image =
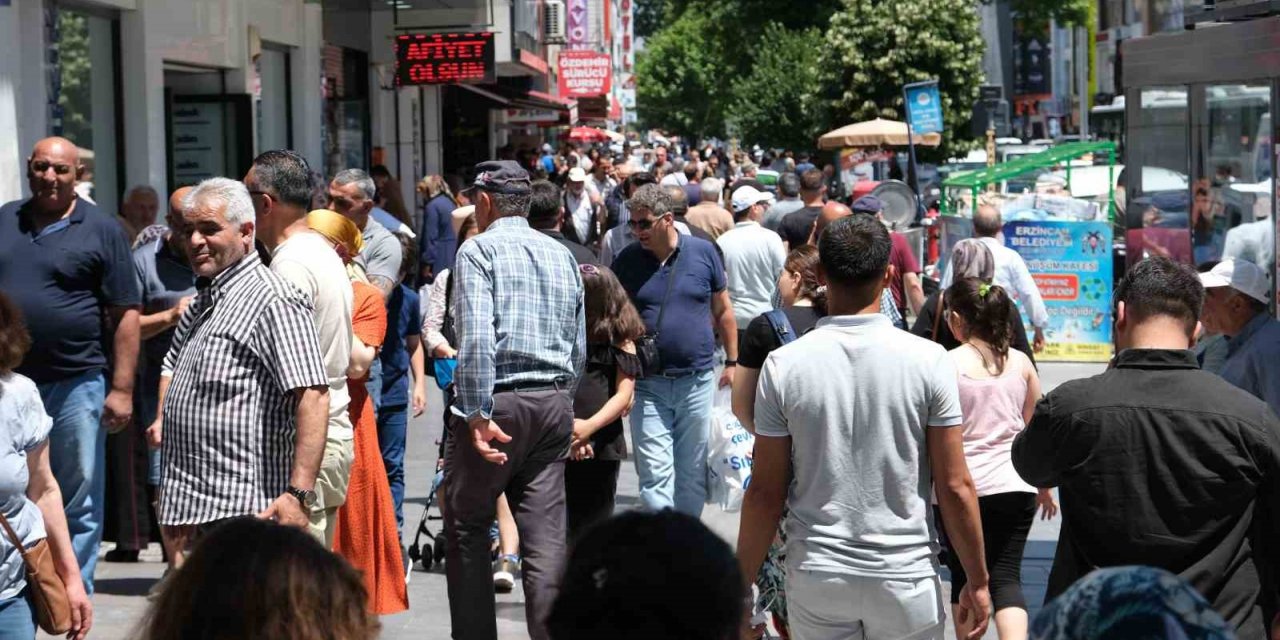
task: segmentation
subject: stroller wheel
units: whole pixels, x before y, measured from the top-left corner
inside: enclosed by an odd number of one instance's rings
[[[430,571],[433,560],[433,549],[431,544],[428,543],[423,545],[421,555],[413,557],[414,562],[422,561],[419,563],[424,571]]]
[[[418,544],[414,542],[408,549],[408,556],[411,562],[417,562],[423,555]],[[426,556],[430,558],[431,552],[429,544],[426,549]]]

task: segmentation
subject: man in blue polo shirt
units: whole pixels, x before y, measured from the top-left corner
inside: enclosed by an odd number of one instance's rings
[[[680,233],[674,225],[671,197],[659,185],[646,185],[637,190],[627,204],[631,217],[628,223],[640,241],[625,248],[611,265],[645,323],[648,335],[656,335],[662,369],[636,381],[636,408],[631,423],[641,499],[646,508],[657,510],[670,507],[695,517],[699,516],[706,498],[706,462],[716,345],[713,326],[719,329],[726,353],[725,370],[718,385],[731,385],[736,367],[737,349],[737,327],[728,294],[724,267],[713,243]]]
[[[47,412],[54,420],[50,438],[50,462],[63,496],[71,541],[89,593],[93,593],[93,579],[102,532],[106,433],[126,428],[132,419],[134,379],[140,341],[139,311],[140,297],[126,233],[118,221],[75,194],[74,185],[83,171],[75,144],[56,137],[38,141],[28,161],[28,179],[32,198],[0,206],[0,288],[20,306],[32,338],[32,347],[18,372],[36,381]]]

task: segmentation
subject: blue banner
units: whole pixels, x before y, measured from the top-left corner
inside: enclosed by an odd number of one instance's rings
[[[1046,350],[1037,357],[1045,361],[1107,362],[1112,356],[1112,292],[1113,270],[1111,225],[1107,222],[1041,221],[1007,222],[1003,228],[1005,244],[1021,255],[1038,287],[1048,312],[1049,324],[1045,331]],[[1032,329],[1025,304],[1021,300],[1019,304],[1030,335]]]
[[[943,112],[936,80],[931,82],[906,85],[904,92],[908,122],[914,134],[940,133],[944,131]]]

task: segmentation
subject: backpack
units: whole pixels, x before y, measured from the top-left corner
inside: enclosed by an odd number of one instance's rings
[[[795,340],[798,337],[784,311],[780,309],[772,309],[764,314],[765,319],[769,324],[778,342],[779,347],[784,346]]]

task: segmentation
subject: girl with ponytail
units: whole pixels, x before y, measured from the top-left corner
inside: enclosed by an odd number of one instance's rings
[[[949,352],[958,369],[958,384],[964,420],[963,435],[966,458],[978,497],[996,626],[1000,640],[1027,638],[1028,618],[1021,586],[1020,568],[1026,541],[1038,504],[1044,519],[1052,518],[1058,510],[1050,489],[1038,490],[1022,480],[1012,465],[1011,449],[1014,439],[1031,418],[1041,394],[1040,382],[1033,363],[1023,352],[1010,349],[1014,334],[1009,318],[1018,314],[1013,302],[1003,288],[972,276],[955,281],[944,293],[945,323],[961,345]],[[966,580],[964,570],[953,553],[946,556],[953,577],[952,598],[953,609]],[[962,638],[968,632],[956,611],[957,631]]]

